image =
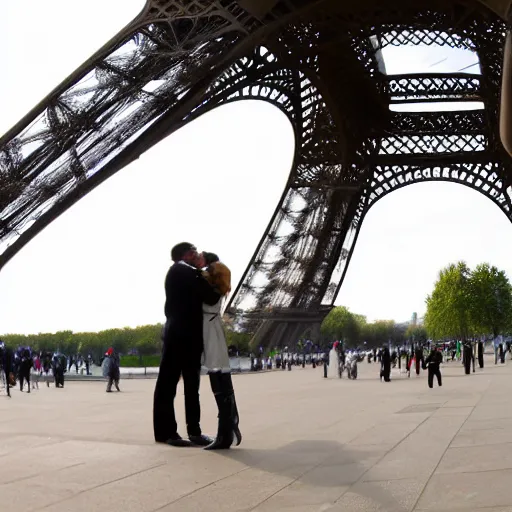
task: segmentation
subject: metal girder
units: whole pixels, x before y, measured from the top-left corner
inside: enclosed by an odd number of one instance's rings
[[[371,183],[371,191],[368,203],[368,209],[380,199],[395,190],[411,184],[432,181],[444,181],[462,184],[482,193],[492,200],[512,222],[512,194],[510,188],[507,189],[501,177],[502,169],[499,159],[491,160],[487,154],[487,161],[480,163],[471,162],[467,163],[442,163],[431,165],[419,166],[412,163],[392,166],[380,165],[376,167]]]
[[[391,99],[390,104],[419,103],[423,103],[447,101],[482,101],[483,97],[482,94],[480,76],[472,74],[462,73],[445,74],[437,73],[432,73],[428,74],[419,74],[387,75],[383,77],[386,89]]]
[[[496,136],[502,51],[506,25],[496,15],[467,0],[399,0],[344,2],[337,0],[272,0],[261,2],[222,0],[149,0],[141,14],[59,86],[0,140],[0,268],[40,231],[84,195],[175,130],[219,105],[250,98],[270,102],[287,115],[295,131],[296,152],[286,189],[227,309],[235,318],[233,325],[246,326],[263,337],[262,343],[288,344],[305,328],[317,331],[340,289],[364,216],[377,200],[397,188],[422,181],[435,180],[453,181],[475,188],[495,202],[510,219],[512,168]],[[384,75],[380,51],[387,45],[446,45],[475,51],[480,60],[481,75],[454,74]],[[485,109],[476,111],[403,113],[389,112],[390,102],[482,101]]]
[[[454,136],[483,134],[487,131],[486,116],[484,110],[463,110],[464,111],[428,112],[395,112],[392,117],[390,126],[387,131],[399,135],[441,135]]]

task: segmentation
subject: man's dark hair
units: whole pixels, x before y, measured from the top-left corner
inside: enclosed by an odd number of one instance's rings
[[[174,246],[171,251],[171,257],[172,261],[177,262],[181,261],[184,255],[194,247],[194,245],[185,241]]]
[[[205,260],[207,266],[211,265],[213,263],[219,262],[220,260],[218,256],[214,253],[204,251],[203,253],[202,253]]]

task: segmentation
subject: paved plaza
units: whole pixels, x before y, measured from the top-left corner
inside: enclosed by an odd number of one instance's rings
[[[15,390],[12,399],[0,396],[0,510],[67,512],[106,510],[110,512],[191,511],[292,511],[296,512],[335,511],[405,511],[480,510],[487,512],[512,512],[512,364],[494,366],[488,358],[486,369],[466,377],[459,363],[444,365],[444,387],[428,390],[425,373],[420,378],[395,375],[391,383],[378,382],[378,365],[361,363],[359,381],[322,379],[322,369],[300,369],[234,376],[244,441],[240,447],[224,452],[208,452],[194,448],[175,448],[153,444],[151,419],[154,380],[123,380],[121,393],[106,394],[101,382],[69,382],[63,390],[45,387],[29,395]],[[216,410],[206,377],[202,379],[203,431],[215,434]],[[181,387],[177,399],[181,434],[185,433],[183,426],[183,394]]]

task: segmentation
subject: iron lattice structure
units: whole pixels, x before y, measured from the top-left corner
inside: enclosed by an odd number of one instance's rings
[[[140,15],[61,84],[0,140],[0,268],[39,232],[84,195],[186,123],[223,104],[245,99],[267,100],[285,113],[294,128],[296,145],[293,166],[280,201],[227,310],[238,324],[256,331],[257,342],[280,346],[296,339],[308,328],[313,336],[338,295],[364,215],[377,200],[396,189],[412,183],[443,180],[461,183],[485,194],[512,220],[512,168],[499,140],[497,123],[502,56],[506,26],[499,17],[474,0],[396,0],[347,2],[338,0],[149,0]],[[381,52],[387,45],[438,45],[472,50],[479,58],[481,73],[385,74]],[[484,109],[441,112],[391,112],[390,104],[427,103],[435,101],[483,102]]]

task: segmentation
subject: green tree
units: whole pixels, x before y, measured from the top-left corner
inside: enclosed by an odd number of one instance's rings
[[[69,331],[62,331],[55,333],[55,337],[59,346],[60,350],[65,354],[70,355],[76,355],[78,350],[78,344],[77,340],[74,336],[72,331],[68,330]]]
[[[403,325],[400,325],[393,321],[393,325],[390,329],[391,333],[390,334],[390,341],[395,345],[400,345],[404,344],[407,339],[406,336],[406,332],[407,328]]]
[[[15,334],[7,334],[0,337],[7,345],[11,347],[15,347],[29,345],[29,343],[27,339],[27,336],[23,335]]]
[[[392,320],[378,320],[374,322],[373,327],[374,344],[381,345],[390,341],[393,343],[399,343],[401,340],[401,336],[399,331],[395,327],[395,322]]]
[[[426,300],[427,309],[425,317],[425,327],[432,338],[438,339],[446,337],[456,337],[464,340],[473,332],[472,325],[472,309],[471,274],[469,269],[463,261],[456,264],[451,264],[440,271],[439,276],[432,293]]]
[[[78,352],[82,354],[82,356],[86,357],[90,354],[95,362],[99,362],[108,347],[109,346],[104,346],[104,342],[97,333],[91,332],[83,332],[79,333],[74,333],[73,336],[76,339],[78,348]]]
[[[139,357],[140,366],[144,366],[143,361],[143,357],[148,356],[155,355],[157,352],[157,348],[153,339],[149,338],[142,338],[138,340],[136,347]]]
[[[512,313],[512,289],[509,280],[504,271],[500,271],[494,266],[485,263],[477,266],[475,270],[471,273],[470,283],[471,295],[471,314],[473,324],[479,333],[484,334],[492,333],[494,337],[504,332],[508,326]]]
[[[230,325],[224,325],[224,330],[226,338],[226,343],[228,347],[232,346],[236,348],[240,354],[248,353],[252,350],[256,351],[259,347],[251,347],[251,341],[253,337],[252,333],[245,332],[239,331],[234,330]]]
[[[427,331],[425,327],[421,325],[409,325],[405,333],[405,337],[407,340],[411,340],[415,342],[423,342],[427,340],[428,336]]]
[[[367,342],[368,347],[373,347],[378,345],[378,342],[376,334],[375,325],[374,323],[366,323],[362,328],[361,336],[363,340]]]
[[[323,321],[321,328],[321,334],[330,340],[330,341],[341,340],[348,346],[357,346],[359,343],[362,329],[361,322],[362,317],[356,318],[346,307],[340,306],[332,309]]]

